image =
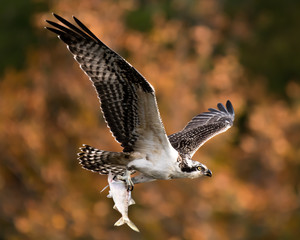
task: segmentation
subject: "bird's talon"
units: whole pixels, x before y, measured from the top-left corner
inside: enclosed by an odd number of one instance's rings
[[[134,185],[129,175],[129,178],[126,179],[127,191],[133,191]]]
[[[127,190],[128,192],[133,191],[134,187],[133,184],[128,184],[127,186]]]
[[[128,171],[127,173],[122,176],[120,175],[115,176],[116,178],[116,179],[120,180],[125,181],[126,187],[127,187],[127,191],[132,191],[134,187],[134,185],[131,179],[130,174]]]

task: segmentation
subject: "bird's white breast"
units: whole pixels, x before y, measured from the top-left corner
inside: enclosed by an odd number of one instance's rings
[[[159,149],[155,149],[142,157],[144,158],[138,158],[132,161],[128,164],[128,167],[132,168],[136,170],[137,170],[145,175],[155,179],[170,179],[173,174],[178,170],[177,162],[178,154],[176,150],[172,148],[166,149],[168,151],[164,151],[158,148]]]

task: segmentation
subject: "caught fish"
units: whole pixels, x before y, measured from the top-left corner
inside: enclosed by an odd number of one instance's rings
[[[127,206],[130,206],[134,204],[135,204],[135,202],[131,197],[131,196],[130,196],[129,205]],[[112,194],[110,190],[109,193],[107,196],[107,198],[112,198]],[[113,208],[114,209],[118,211],[117,207],[116,206],[115,204]],[[131,192],[129,192],[129,196],[130,194],[131,195]]]
[[[128,214],[128,207],[136,202],[131,198],[131,191],[128,191],[126,185],[124,181],[115,179],[115,175],[111,173],[109,173],[108,177],[108,181],[110,189],[108,197],[112,198],[115,204],[114,208],[122,214],[122,217],[113,225],[118,226],[120,226],[126,223],[129,227],[135,231],[139,232],[139,230],[131,220],[129,219]]]
[[[131,190],[129,193],[129,205],[127,206],[130,206],[134,204],[135,204],[135,202],[131,196]],[[112,193],[113,192],[109,191],[109,195],[108,193],[107,198],[112,198]],[[114,209],[118,211],[117,207],[116,206],[115,204],[113,207],[113,209]],[[101,192],[105,190],[109,185],[108,185],[103,189],[102,190]]]

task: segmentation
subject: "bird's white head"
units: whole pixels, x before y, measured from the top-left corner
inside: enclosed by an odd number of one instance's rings
[[[185,177],[192,178],[197,178],[202,176],[206,176],[210,177],[212,176],[212,172],[203,164],[199,162],[191,160],[190,158],[186,158],[184,161],[184,164],[181,165],[181,170]]]

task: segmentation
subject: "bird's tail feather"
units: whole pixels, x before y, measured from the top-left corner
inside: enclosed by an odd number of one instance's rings
[[[137,232],[139,232],[139,230],[133,222],[128,218],[127,219],[122,217],[113,225],[116,226],[120,226],[126,223],[131,229]]]
[[[118,174],[122,175],[126,169],[126,165],[128,164],[128,161],[132,160],[129,153],[121,152],[113,152],[100,150],[96,148],[92,147],[88,145],[82,145],[84,146],[79,149],[82,151],[78,153],[78,159],[83,168],[84,168],[91,171],[97,172],[103,174],[108,174],[110,170],[114,174],[118,175]]]

